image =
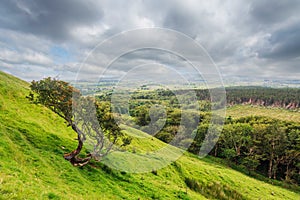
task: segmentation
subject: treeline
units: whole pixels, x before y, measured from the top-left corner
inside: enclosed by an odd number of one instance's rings
[[[292,88],[275,88],[253,87],[242,87],[240,88],[226,88],[227,104],[231,105],[238,104],[247,104],[265,106],[280,107],[288,109],[298,109],[300,105],[300,89]]]
[[[285,180],[286,182],[300,184],[300,124],[298,123],[281,121],[266,117],[250,116],[251,117],[240,118],[234,120],[230,118],[227,119],[220,136],[210,155],[225,159],[238,165],[246,167],[250,173],[254,171],[273,179]],[[195,140],[188,150],[196,154],[198,153],[206,135],[208,130],[209,124],[205,123],[199,123]]]
[[[296,88],[277,88],[257,87],[255,86],[251,87],[230,87],[226,88],[226,101],[228,106],[239,104],[246,104],[264,106],[279,107],[289,109],[299,109],[300,105],[300,89]],[[162,100],[169,99],[171,97],[176,98],[174,93],[169,90],[161,90],[151,91],[133,92],[132,94],[134,99],[153,99],[154,96],[158,97]],[[196,94],[198,99],[204,101],[211,101],[210,92],[208,89],[198,89],[194,90]],[[177,90],[176,95],[183,95],[189,92],[191,90]]]
[[[279,107],[289,109],[299,109],[300,105],[300,89],[294,88],[277,88],[255,87],[230,87],[225,89],[226,91],[226,97],[227,105],[246,104],[264,106]],[[204,100],[210,101],[210,95],[209,90],[196,90],[197,95],[199,99]]]

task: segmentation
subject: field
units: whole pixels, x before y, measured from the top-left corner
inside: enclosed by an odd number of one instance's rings
[[[6,74],[0,72],[0,199],[194,199],[298,199],[300,194],[296,191],[277,186],[255,179],[234,170],[221,163],[217,159],[207,158],[201,159],[194,155],[186,153],[177,161],[161,169],[145,173],[132,174],[111,169],[100,163],[96,163],[80,168],[73,167],[63,159],[63,153],[71,151],[76,146],[75,133],[64,124],[63,120],[44,107],[31,104],[25,97],[29,92],[29,84]],[[144,156],[148,152],[166,145],[154,138],[142,138],[137,137],[128,148],[132,152],[134,148],[135,156]],[[124,131],[132,135],[142,136],[145,134],[132,128],[124,126]],[[232,117],[238,116],[238,107],[227,110]],[[138,166],[139,162],[135,160],[130,164]],[[282,117],[281,111],[272,110]],[[111,156],[119,157],[117,152]],[[130,156],[121,159],[130,160]]]
[[[226,111],[226,115],[227,117],[232,116],[230,117],[236,118],[256,115],[257,116],[263,116],[270,117],[281,120],[286,121],[300,122],[300,112],[298,111],[288,110],[280,108],[264,107],[259,106],[243,105],[237,105],[229,107],[228,107]]]

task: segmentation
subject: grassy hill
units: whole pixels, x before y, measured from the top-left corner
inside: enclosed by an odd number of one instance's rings
[[[7,74],[0,72],[0,199],[269,199],[298,199],[300,194],[289,190],[260,181],[233,170],[208,158],[202,159],[187,153],[175,162],[162,169],[148,173],[132,174],[113,170],[100,163],[93,163],[82,168],[75,168],[62,158],[63,153],[68,152],[76,146],[75,135],[70,128],[67,128],[62,120],[46,108],[29,103],[25,97],[29,92],[29,84]],[[135,149],[137,156],[143,153],[164,145],[163,143],[153,138],[141,138],[137,137],[128,148]],[[124,127],[129,134],[138,135],[145,134],[132,128]]]

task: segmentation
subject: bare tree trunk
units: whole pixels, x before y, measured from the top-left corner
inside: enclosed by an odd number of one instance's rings
[[[275,144],[274,141],[272,141],[271,146],[271,153],[269,163],[268,176],[271,180],[273,173],[273,164],[274,152],[274,148]]]
[[[272,174],[273,164],[273,160],[274,159],[270,158],[269,163],[268,176],[270,178],[272,178]]]
[[[290,176],[289,163],[288,163],[286,167],[286,173],[285,180],[288,181],[290,180]]]
[[[72,124],[72,129],[77,132],[77,137],[78,143],[77,148],[70,153],[64,154],[64,158],[69,161],[72,165],[77,166],[83,166],[87,164],[90,160],[91,159],[91,155],[89,153],[86,158],[79,158],[77,157],[80,153],[82,149],[83,145],[83,133],[79,130],[75,124]]]
[[[240,148],[240,146],[237,146],[236,149],[236,155],[239,156],[241,155]]]
[[[64,157],[66,160],[70,160],[69,161],[80,153],[83,146],[83,143],[79,135],[78,134],[78,139],[77,137],[78,143],[77,148],[70,153],[64,155]]]
[[[273,179],[277,180],[276,179],[277,177],[277,169],[278,163],[275,162],[273,166]]]
[[[216,144],[214,153],[214,157],[217,157],[218,145],[219,144]]]

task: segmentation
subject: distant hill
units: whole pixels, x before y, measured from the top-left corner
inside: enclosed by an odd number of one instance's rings
[[[25,97],[29,92],[29,84],[10,75],[0,72],[0,199],[294,199],[298,199],[300,194],[289,190],[260,181],[233,170],[215,161],[211,158],[200,159],[193,155],[187,153],[175,162],[160,170],[141,174],[131,174],[110,169],[100,163],[93,163],[82,168],[72,167],[69,162],[65,161],[62,156],[64,152],[69,152],[76,146],[75,135],[70,128],[66,127],[63,120],[44,107],[31,104]],[[160,147],[165,144],[152,137],[146,141],[136,138],[128,149],[135,149],[137,155],[142,155],[143,152],[151,151],[153,148]],[[138,131],[132,128],[124,127],[124,131],[130,134],[136,135]],[[137,134],[145,134],[141,132]]]

